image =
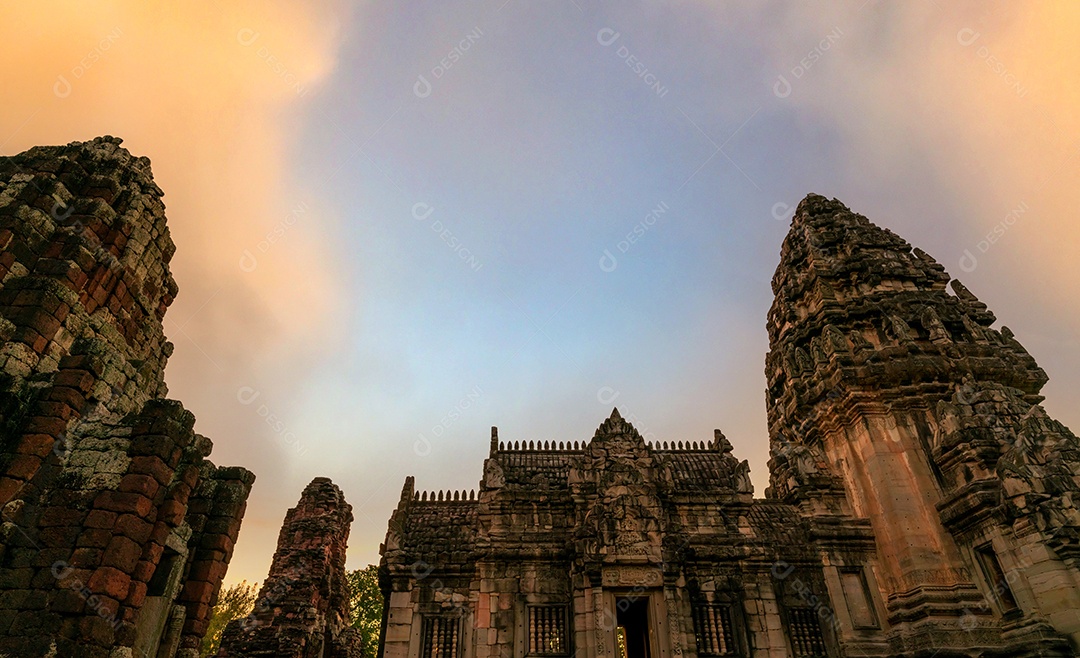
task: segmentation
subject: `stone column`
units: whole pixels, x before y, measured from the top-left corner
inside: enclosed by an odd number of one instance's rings
[[[233,621],[226,627],[218,656],[222,658],[273,656],[280,658],[360,658],[360,637],[350,626],[349,594],[345,574],[345,554],[352,513],[340,490],[328,478],[315,478],[305,489],[297,506],[286,514],[270,572],[260,592],[254,612],[246,618]]]

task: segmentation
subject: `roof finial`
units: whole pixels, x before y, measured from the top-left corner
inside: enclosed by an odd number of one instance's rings
[[[714,429],[714,449],[724,453],[732,452],[733,447],[724,434],[720,429]]]
[[[406,477],[400,497],[400,502],[404,503],[412,500],[415,492],[415,477],[410,475]]]

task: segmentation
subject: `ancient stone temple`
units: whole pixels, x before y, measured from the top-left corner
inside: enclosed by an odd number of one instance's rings
[[[962,284],[951,279],[931,257],[837,202],[811,194],[797,208],[772,285],[776,298],[767,320],[771,346],[766,361],[771,483],[763,499],[754,498],[746,462],[740,462],[719,430],[709,442],[648,443],[615,410],[588,441],[500,442],[494,429],[478,492],[418,492],[408,477],[382,547],[380,582],[386,601],[381,658],[658,658],[902,656],[1073,656],[1080,645],[1080,440],[1038,406],[1046,376],[1007,328],[993,329],[994,317]]]
[[[233,621],[226,627],[218,656],[224,658],[360,658],[360,636],[351,626],[349,590],[345,574],[345,554],[353,512],[339,488],[326,478],[315,478],[305,489],[297,506],[287,512],[279,537],[270,572],[260,591],[253,612],[245,618]]]
[[[165,223],[162,192],[153,181],[148,159],[133,157],[114,137],[57,147],[40,147],[0,160],[0,511],[0,656],[42,656],[195,658],[232,551],[254,476],[242,468],[219,468],[208,460],[212,442],[193,431],[194,417],[177,402],[165,399],[164,368],[173,346],[163,336],[162,318],[178,290],[167,266],[175,250]]]

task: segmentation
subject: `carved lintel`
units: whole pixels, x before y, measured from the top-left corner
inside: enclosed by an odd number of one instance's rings
[[[643,566],[618,566],[604,568],[602,575],[602,583],[604,587],[654,588],[663,586],[663,574],[660,568]]]

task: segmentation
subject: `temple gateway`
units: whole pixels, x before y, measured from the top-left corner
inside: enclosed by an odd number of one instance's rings
[[[721,431],[707,441],[649,443],[615,410],[588,441],[501,442],[493,428],[479,491],[427,493],[407,478],[382,547],[380,582],[386,601],[380,658],[652,658],[906,656],[1073,656],[1080,642],[1080,440],[1039,406],[1046,375],[1006,327],[994,328],[994,314],[929,255],[835,201],[811,194],[798,207],[772,284],[776,298],[767,318],[771,349],[766,358],[771,487],[755,499],[747,462],[738,460]]]

